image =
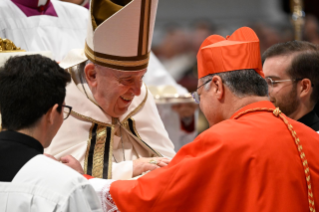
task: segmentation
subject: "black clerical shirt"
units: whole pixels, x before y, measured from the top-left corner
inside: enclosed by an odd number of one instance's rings
[[[305,115],[301,118],[298,121],[306,125],[316,131],[319,131],[319,119],[316,113],[314,112],[316,111],[311,111],[311,112]]]
[[[11,182],[17,173],[30,159],[39,154],[43,154],[44,149],[40,142],[33,138],[24,134],[19,133],[14,131],[4,131],[0,133],[0,181],[7,182]]]

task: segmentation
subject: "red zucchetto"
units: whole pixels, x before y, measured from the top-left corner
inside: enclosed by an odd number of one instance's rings
[[[246,27],[242,27],[234,32],[231,36],[227,36],[226,39],[224,37],[217,35],[212,35],[207,38],[202,44],[197,55],[198,67],[198,77],[199,79],[208,75],[218,73],[240,70],[247,69],[253,69],[264,78],[264,74],[262,70],[262,65],[260,51],[259,40],[257,36],[254,31],[250,28]]]

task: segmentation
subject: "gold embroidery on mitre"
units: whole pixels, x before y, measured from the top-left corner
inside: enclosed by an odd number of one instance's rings
[[[86,44],[85,49],[85,54],[91,59],[89,60],[94,60],[91,62],[98,62],[102,63],[106,65],[110,65],[126,67],[137,67],[145,65],[149,62],[149,58],[143,59],[144,60],[130,61],[123,61],[115,60],[104,58],[97,56],[93,53],[91,53],[95,51],[91,50],[90,52],[90,46],[89,48]]]
[[[21,50],[21,48],[17,47],[16,46],[11,40],[7,39],[2,39],[0,36],[0,53],[18,52],[25,52],[25,50]]]
[[[145,3],[144,24],[143,38],[142,47],[142,55],[143,55],[147,54],[148,50],[149,32],[150,24],[150,20],[151,4],[150,0],[146,0]]]

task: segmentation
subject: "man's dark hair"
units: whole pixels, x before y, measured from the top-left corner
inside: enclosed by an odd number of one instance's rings
[[[308,42],[304,41],[291,41],[289,42],[276,44],[265,51],[262,57],[263,64],[267,58],[278,56],[287,56],[295,54],[291,64],[285,72],[290,76],[291,79],[295,79],[297,80],[306,78],[310,80],[313,87],[313,91],[311,95],[311,101],[315,104],[319,99],[319,50],[318,46]]]
[[[2,118],[2,125],[3,129],[12,130],[19,130],[33,127],[42,116],[47,113],[50,108],[57,104],[59,105],[58,112],[61,112],[66,92],[65,88],[67,83],[70,82],[70,74],[61,68],[59,66],[55,61],[40,55],[31,55],[29,56],[20,56],[10,58],[0,69],[0,110]]]
[[[268,92],[268,86],[266,82],[255,70],[251,69],[246,69],[248,70],[241,70],[226,72],[215,74],[209,75],[206,77],[202,78],[203,82],[206,81],[216,75],[220,76],[224,84],[228,86],[228,87],[232,93],[239,97],[250,96],[267,96]]]

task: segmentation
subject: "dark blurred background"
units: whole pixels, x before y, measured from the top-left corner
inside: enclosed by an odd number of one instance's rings
[[[294,40],[294,30],[292,22],[291,6],[292,0],[225,0],[221,1],[213,0],[160,0],[159,4],[156,24],[154,33],[153,48],[154,52],[177,82],[184,86],[191,92],[197,89],[197,74],[196,55],[200,45],[205,38],[212,34],[219,34],[223,36],[230,35],[238,28],[244,26],[248,26],[255,30],[260,40],[261,54],[270,46],[279,42],[284,42]],[[319,45],[319,26],[318,22],[319,14],[319,0],[304,0],[303,3],[305,15],[305,20],[302,32],[303,39]],[[201,113],[197,128],[200,133],[207,128],[207,123]]]

